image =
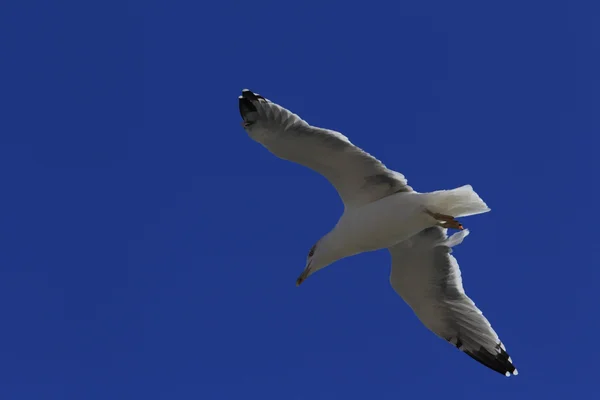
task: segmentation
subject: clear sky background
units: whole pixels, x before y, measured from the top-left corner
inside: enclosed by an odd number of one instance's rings
[[[597,392],[599,305],[598,219],[600,26],[597,2],[306,1],[216,1],[45,2],[4,1],[0,7],[0,307],[0,399],[436,399],[545,399],[590,398]],[[333,226],[344,208],[332,186],[315,172],[276,158],[248,137],[240,125],[237,96],[247,87],[291,109],[312,124],[338,130],[405,176],[418,192],[472,184],[493,212],[461,220],[472,233],[456,251],[467,291],[499,333],[521,374],[508,379],[482,366],[426,330],[389,285],[389,255],[385,250],[344,259],[294,287],[310,246]]]

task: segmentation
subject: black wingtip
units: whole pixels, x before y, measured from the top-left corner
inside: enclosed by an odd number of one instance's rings
[[[493,354],[481,347],[478,351],[474,351],[462,350],[468,355],[475,360],[495,371],[505,376],[518,375],[518,371],[512,363],[511,359],[507,352],[498,345],[498,354]]]
[[[243,89],[242,92],[242,97],[252,101],[257,101],[261,99],[263,100],[267,100],[264,97],[257,93],[255,93],[248,89]]]
[[[481,347],[477,350],[466,349],[463,345],[463,343],[460,338],[453,336],[455,337],[448,338],[447,341],[476,361],[497,372],[508,377],[512,375],[518,375],[518,371],[513,364],[512,360],[506,351],[502,343],[497,344],[493,353],[483,347]]]
[[[262,96],[247,89],[242,89],[242,95],[238,97],[238,100],[240,113],[245,122],[251,124],[253,119],[256,119],[256,116],[249,115],[250,113],[257,112],[257,108],[255,103],[261,101],[267,102],[267,100]]]
[[[247,114],[251,112],[256,112],[257,110],[256,108],[249,99],[242,96],[239,96],[239,102],[238,100],[240,114],[243,119],[245,119]]]

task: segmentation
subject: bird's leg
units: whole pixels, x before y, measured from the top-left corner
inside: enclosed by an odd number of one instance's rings
[[[463,230],[464,228],[461,223],[457,222],[459,221],[453,220],[455,221],[451,221],[439,222],[437,225],[444,228],[451,228],[459,230]]]
[[[434,213],[426,210],[427,213],[438,221],[437,225],[446,228],[451,228],[459,230],[463,230],[464,228],[461,223],[458,222],[454,217],[439,213]]]

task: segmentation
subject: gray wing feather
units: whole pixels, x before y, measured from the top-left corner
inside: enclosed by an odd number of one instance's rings
[[[297,115],[257,94],[244,90],[239,98],[239,106],[246,130],[251,138],[260,143],[276,156],[305,166],[321,174],[333,184],[346,207],[354,207],[369,203],[398,192],[413,191],[402,174],[388,169],[382,162],[351,143],[347,137],[338,132],[311,126]]]
[[[389,248],[392,258],[390,281],[393,288],[413,310],[424,325],[437,335],[446,340],[477,361],[498,372],[508,376],[512,374],[516,375],[517,371],[498,336],[482,313],[465,293],[462,283],[461,274],[457,261],[450,253],[452,247],[461,243],[468,231],[461,231],[448,238],[445,229],[438,227],[432,227],[421,232],[410,239]]]

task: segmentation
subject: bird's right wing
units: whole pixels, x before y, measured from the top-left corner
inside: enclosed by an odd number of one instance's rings
[[[355,207],[369,203],[398,192],[413,191],[402,174],[388,169],[382,162],[351,143],[347,137],[337,132],[312,126],[290,111],[248,90],[243,90],[239,100],[240,113],[244,121],[243,125],[251,138],[260,143],[276,156],[305,166],[321,174],[333,184],[346,207]]]
[[[450,253],[452,247],[462,242],[468,231],[464,230],[447,237],[446,230],[439,227],[431,227],[407,240],[389,248],[392,258],[390,281],[393,288],[406,302],[425,326],[437,335],[446,340],[477,361],[494,370],[507,376],[518,373],[498,336],[482,313],[465,293],[463,288],[460,269],[456,260]]]

